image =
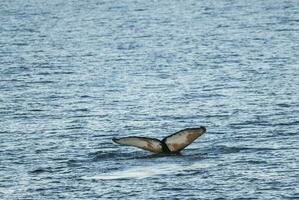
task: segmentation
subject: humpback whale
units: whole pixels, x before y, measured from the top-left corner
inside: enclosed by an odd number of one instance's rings
[[[158,140],[160,139],[146,137],[132,136],[120,138],[113,138],[112,141],[118,144],[123,145],[132,146],[156,153],[178,153],[193,142],[196,139],[206,132],[206,128],[204,127],[200,127],[198,128],[186,128],[166,137],[162,140]]]

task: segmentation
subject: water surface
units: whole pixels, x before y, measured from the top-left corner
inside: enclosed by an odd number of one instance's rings
[[[60,0],[46,1],[11,1],[5,0],[0,3],[0,199],[71,199],[128,198],[155,199],[159,198],[198,199],[299,199],[299,138],[298,134],[299,128],[299,1],[268,0],[264,1],[169,1],[64,1]],[[148,152],[129,147],[121,147],[113,144],[110,138],[134,135],[162,138],[183,128],[205,126],[208,132],[183,151],[181,156],[152,157]]]

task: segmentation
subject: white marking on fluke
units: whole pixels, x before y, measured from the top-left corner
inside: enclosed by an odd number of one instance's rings
[[[115,138],[112,139],[115,143],[123,145],[132,146],[136,147],[156,153],[177,153],[179,152],[189,145],[195,140],[207,131],[205,127],[201,127],[199,128],[190,128],[184,129],[164,138],[163,140],[160,140],[153,138],[144,137],[132,136],[120,138],[119,139]]]

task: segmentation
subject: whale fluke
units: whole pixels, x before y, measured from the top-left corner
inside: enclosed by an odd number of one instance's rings
[[[129,136],[129,137],[120,138],[118,139],[114,138],[112,139],[115,143],[123,145],[133,146],[146,150],[156,153],[160,153],[163,152],[162,147],[161,141],[157,139],[153,138]]]
[[[161,141],[165,143],[171,152],[178,152],[180,151],[192,143],[192,142],[203,134],[205,133],[206,129],[205,127],[202,127],[198,128],[188,128],[177,132],[169,136],[166,137]]]
[[[136,147],[156,153],[177,153],[179,152],[189,145],[196,139],[206,132],[206,128],[205,127],[202,127],[198,128],[187,128],[177,132],[171,135],[166,137],[161,141],[157,139],[153,138],[143,137],[133,136],[125,137],[117,139],[118,138],[113,138],[112,141],[118,144],[132,146]]]

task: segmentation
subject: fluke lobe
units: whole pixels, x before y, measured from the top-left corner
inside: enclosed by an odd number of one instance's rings
[[[164,138],[162,141],[154,138],[132,136],[120,138],[113,138],[112,141],[118,144],[132,146],[136,147],[156,153],[177,153],[189,145],[196,139],[206,132],[206,128],[204,127],[201,127],[197,128],[187,128],[177,132]]]

